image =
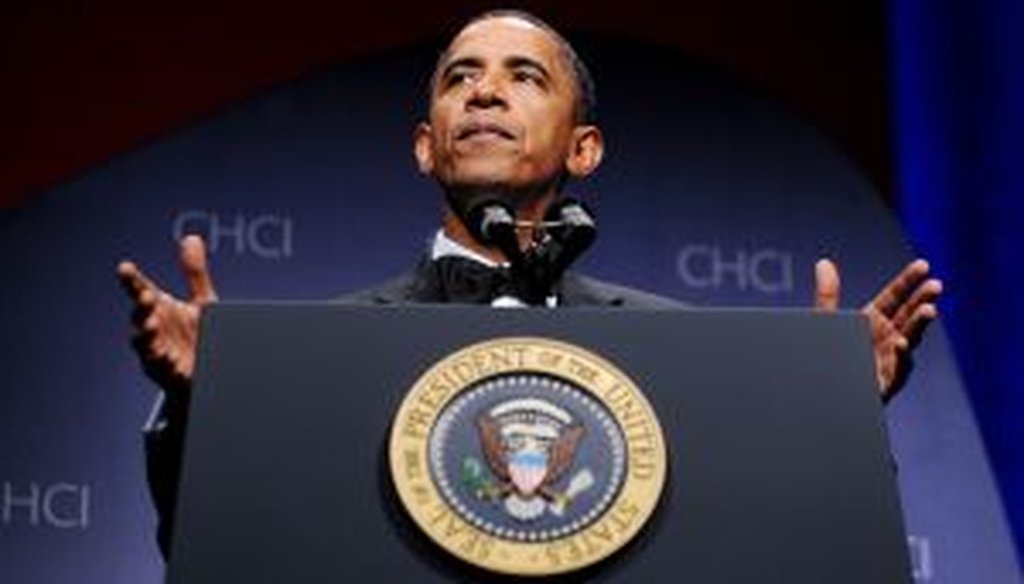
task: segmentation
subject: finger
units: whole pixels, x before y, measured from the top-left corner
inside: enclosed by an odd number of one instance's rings
[[[821,258],[815,265],[815,307],[819,310],[830,311],[834,311],[838,309],[840,296],[840,279],[838,270],[834,262],[825,258]]]
[[[920,306],[927,304],[935,304],[943,289],[942,282],[937,279],[932,278],[927,280],[918,287],[905,302],[902,302],[893,318],[893,323],[899,330],[904,331],[910,319],[916,312]]]
[[[160,298],[167,295],[158,289],[146,288],[134,298],[135,304],[130,316],[130,321],[137,327],[144,327],[146,322],[157,310]]]
[[[916,347],[920,342],[926,329],[938,316],[938,310],[936,305],[931,303],[926,303],[918,306],[911,317],[903,328],[903,334],[907,339],[909,348]]]
[[[186,278],[191,298],[195,302],[203,304],[215,301],[217,297],[208,268],[205,243],[199,235],[189,235],[182,239],[180,249],[181,254],[180,259],[182,269]]]
[[[130,313],[130,321],[136,329],[141,330],[146,328],[146,324],[155,310],[152,305],[144,305],[138,302]]]
[[[154,290],[159,289],[154,282],[147,277],[133,262],[127,261],[123,261],[118,264],[117,269],[118,278],[123,288],[133,300],[138,301],[142,293],[148,290]]]
[[[891,317],[896,312],[903,301],[920,283],[928,275],[930,268],[928,262],[922,259],[917,259],[910,263],[878,293],[871,302],[882,314]]]

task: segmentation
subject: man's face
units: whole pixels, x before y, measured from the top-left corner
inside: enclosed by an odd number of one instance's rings
[[[557,177],[564,172],[579,176],[589,173],[600,159],[600,152],[580,163],[580,139],[600,143],[596,128],[577,125],[575,121],[577,96],[573,73],[556,40],[541,28],[515,17],[494,17],[471,23],[454,39],[436,73],[428,122],[417,127],[415,154],[422,172],[432,175],[448,188],[500,186],[515,189],[544,189],[554,184]]]

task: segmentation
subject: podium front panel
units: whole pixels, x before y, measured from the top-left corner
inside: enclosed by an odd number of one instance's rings
[[[822,315],[804,311],[726,310],[493,309],[476,307],[366,307],[331,304],[223,303],[211,306],[204,317],[196,384],[192,401],[168,582],[342,582],[354,578],[430,582],[501,579],[498,575],[464,563],[434,544],[411,520],[398,500],[388,466],[388,437],[397,408],[416,380],[438,360],[476,342],[509,337],[535,337],[570,343],[601,356],[627,374],[647,396],[664,430],[668,460],[667,482],[653,517],[629,544],[597,564],[561,577],[568,580],[710,582],[910,582],[909,568],[892,463],[888,453],[866,325],[857,314]]]

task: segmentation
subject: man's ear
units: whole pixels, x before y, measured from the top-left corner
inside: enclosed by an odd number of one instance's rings
[[[578,125],[573,130],[573,140],[572,149],[566,161],[566,168],[570,175],[576,178],[583,178],[595,171],[602,161],[604,150],[603,137],[599,127],[591,125]]]
[[[425,175],[432,175],[434,168],[433,145],[433,139],[431,127],[427,122],[421,122],[417,124],[414,134],[414,154],[420,172]]]

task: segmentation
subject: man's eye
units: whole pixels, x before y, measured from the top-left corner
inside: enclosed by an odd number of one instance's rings
[[[513,73],[513,79],[518,82],[528,82],[538,84],[543,84],[543,78],[538,74],[532,71],[526,70],[518,70]]]
[[[471,71],[454,71],[449,73],[445,79],[444,86],[447,87],[452,87],[464,83],[468,80],[470,80],[473,75]]]

